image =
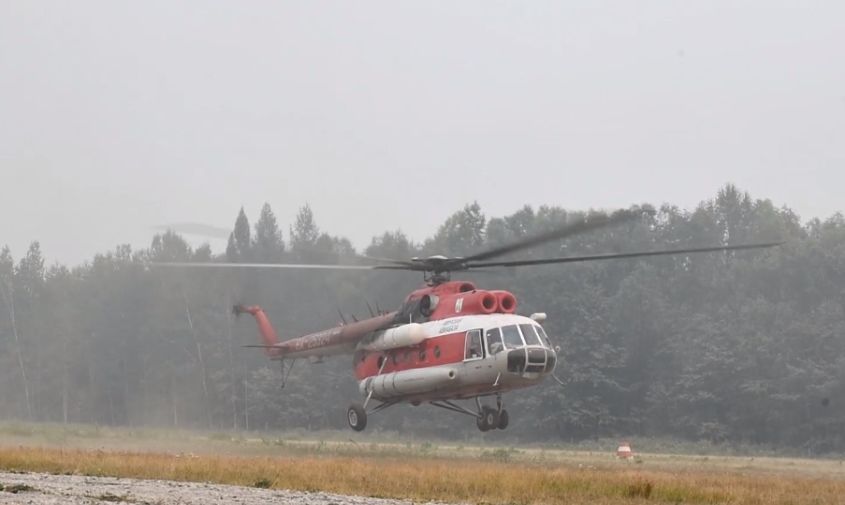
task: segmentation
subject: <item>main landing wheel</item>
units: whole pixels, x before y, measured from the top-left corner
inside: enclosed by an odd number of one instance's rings
[[[352,403],[348,409],[347,414],[347,419],[350,427],[354,430],[359,432],[364,430],[367,423],[367,415],[362,405],[358,403]]]
[[[499,425],[499,416],[497,411],[491,407],[487,406],[483,406],[481,413],[481,416],[477,420],[477,427],[484,432],[494,429]]]
[[[498,429],[504,430],[508,426],[509,422],[509,418],[507,410],[502,409],[498,416]]]

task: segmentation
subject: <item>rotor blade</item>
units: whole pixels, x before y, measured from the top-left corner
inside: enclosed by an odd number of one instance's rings
[[[401,260],[386,258],[376,257],[364,255],[360,255],[357,257],[367,260],[376,262],[393,264],[398,265],[411,266],[415,264],[411,262],[406,260]]]
[[[723,251],[743,250],[773,247],[781,245],[785,242],[771,242],[769,243],[745,244],[726,246],[720,246],[651,251],[646,251],[623,253],[616,253],[541,259],[494,262],[479,262],[466,265],[470,270],[479,267],[509,267],[579,262],[614,259],[632,258],[652,256],[656,256]]]
[[[198,268],[222,268],[245,269],[316,269],[339,270],[374,270],[380,268],[376,266],[350,265],[312,264],[295,264],[259,263],[205,263],[183,262],[153,262],[150,266],[159,267]]]
[[[374,270],[391,270],[414,271],[426,271],[430,270],[425,263],[421,263],[417,264],[413,263],[411,264],[403,265],[377,265],[370,267]]]
[[[540,245],[552,241],[599,229],[608,226],[624,223],[642,217],[642,210],[621,210],[609,215],[596,215],[585,218],[513,243],[498,247],[466,257],[452,259],[444,263],[443,271],[458,269],[463,265],[476,261],[489,259]]]

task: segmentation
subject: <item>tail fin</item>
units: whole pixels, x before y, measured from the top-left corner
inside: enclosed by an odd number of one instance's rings
[[[235,305],[233,308],[234,315],[238,316],[243,313],[249,313],[255,318],[262,340],[265,346],[265,351],[267,355],[272,356],[279,354],[272,347],[278,344],[278,337],[269,319],[266,314],[260,306],[251,306]]]

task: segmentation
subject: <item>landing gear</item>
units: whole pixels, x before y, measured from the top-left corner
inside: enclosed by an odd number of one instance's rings
[[[357,403],[352,403],[347,411],[347,419],[350,427],[354,430],[359,432],[365,429],[367,422],[367,415],[362,405]]]
[[[475,398],[477,408],[476,412],[461,405],[456,404],[448,400],[434,401],[430,402],[431,405],[452,411],[465,414],[476,418],[476,426],[483,432],[496,429],[505,429],[509,423],[509,418],[508,413],[503,407],[501,394],[496,394],[496,407],[486,406],[482,406],[479,396]]]
[[[483,432],[485,432],[498,427],[499,423],[499,415],[496,409],[488,406],[484,406],[481,411],[480,416],[476,419],[477,427]]]
[[[509,423],[509,418],[507,410],[502,409],[498,416],[498,429],[502,430],[506,429]]]
[[[368,397],[363,404],[357,403],[352,403],[347,410],[347,420],[350,427],[356,431],[362,431],[366,428],[368,415],[373,414],[399,403],[398,401],[388,401],[381,403],[374,407],[368,410],[366,405],[370,402]]]
[[[473,410],[450,400],[437,400],[428,402],[433,406],[468,415],[476,419],[476,426],[483,432],[498,429],[504,430],[509,424],[509,413],[504,409],[501,394],[496,394],[496,406],[482,405],[480,396],[475,398],[476,409]],[[350,427],[354,430],[360,432],[366,428],[368,416],[402,402],[399,400],[384,400],[375,407],[367,408],[372,398],[372,390],[362,403],[352,403],[347,410],[347,420]],[[420,405],[420,401],[414,400],[409,403],[415,406]]]
[[[347,420],[350,427],[354,430],[359,432],[365,429],[367,422],[367,408],[373,396],[374,390],[372,387],[372,380],[368,378],[367,387],[368,393],[363,403],[364,404],[352,403],[347,411]],[[382,410],[390,407],[398,403],[398,400],[392,400],[388,401],[384,401],[378,405],[370,409],[368,413],[373,414]],[[380,362],[380,367],[377,375],[380,375],[388,361],[386,354],[379,358]]]

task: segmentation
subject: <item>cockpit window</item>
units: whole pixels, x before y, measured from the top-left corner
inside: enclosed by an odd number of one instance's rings
[[[494,355],[502,351],[504,347],[502,340],[501,332],[499,328],[493,328],[486,331],[486,337],[489,355]]]
[[[516,325],[510,325],[502,327],[502,332],[504,343],[506,348],[511,349],[522,347],[524,344],[521,337],[518,329]]]
[[[535,325],[535,329],[539,335],[549,348],[552,348],[551,343],[547,335],[542,327],[538,325]]]
[[[542,345],[538,336],[535,330],[533,324],[523,324],[519,325],[527,345],[532,345],[537,346]]]

